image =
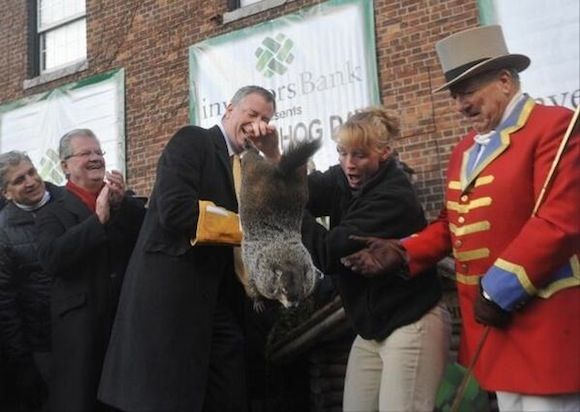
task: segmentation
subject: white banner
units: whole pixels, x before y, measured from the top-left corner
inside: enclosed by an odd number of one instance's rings
[[[72,129],[81,128],[90,128],[97,136],[105,153],[107,170],[116,169],[125,174],[124,93],[124,70],[118,70],[93,77],[11,103],[0,106],[0,152],[15,150],[26,151],[43,178],[58,185],[64,184],[65,180],[61,170],[58,155],[58,144],[61,136]]]
[[[323,138],[323,147],[314,158],[316,169],[324,170],[338,161],[335,145],[331,138],[333,130],[356,110],[379,102],[375,47],[373,5],[372,0],[332,0],[280,18],[204,41],[190,47],[190,117],[193,124],[209,127],[219,122],[229,101],[237,89],[246,85],[255,84],[271,90],[276,95],[277,111],[272,122],[277,126],[284,149],[290,142],[314,138]]]
[[[578,0],[527,0],[523,1],[505,0],[479,0],[482,24],[501,24],[510,53],[526,54],[531,60],[530,68],[521,73],[522,89],[539,102],[549,105],[558,105],[576,108],[580,103],[580,6]]]

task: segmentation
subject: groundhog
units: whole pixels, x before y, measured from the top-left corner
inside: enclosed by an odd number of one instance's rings
[[[311,256],[301,241],[301,229],[303,213],[308,197],[306,165],[309,158],[320,148],[320,139],[308,142],[298,143],[284,153],[279,163],[275,164],[263,158],[255,147],[250,146],[242,158],[241,166],[242,180],[240,195],[239,215],[243,232],[242,249],[242,256],[248,277],[246,291],[253,300],[257,311],[263,306],[263,298],[279,301],[286,308],[294,306],[311,294],[322,274],[314,265]]]

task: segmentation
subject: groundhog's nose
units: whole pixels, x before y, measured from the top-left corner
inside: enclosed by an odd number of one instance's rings
[[[299,303],[299,301],[289,301],[287,297],[285,296],[283,296],[283,298],[279,300],[280,302],[284,307],[284,308],[289,309],[297,307]]]

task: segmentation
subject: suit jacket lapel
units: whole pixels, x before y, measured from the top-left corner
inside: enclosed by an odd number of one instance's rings
[[[482,154],[481,158],[477,166],[472,170],[472,166],[477,156],[478,148],[475,142],[469,149],[464,152],[461,167],[461,186],[462,192],[466,190],[484,169],[506,150],[510,146],[511,135],[523,127],[527,121],[535,102],[525,94],[526,98],[521,100],[516,106],[510,115],[498,128],[492,135]]]
[[[82,221],[89,217],[92,213],[86,205],[76,196],[67,190],[65,190],[63,196],[56,201],[62,204],[63,208],[67,210],[78,218],[78,221]]]
[[[221,129],[216,125],[209,130],[216,148],[216,151],[219,162],[222,166],[227,172],[226,174],[228,178],[229,185],[234,199],[236,198],[235,193],[235,187],[233,177],[232,167],[229,156],[225,139],[226,138],[221,131]]]

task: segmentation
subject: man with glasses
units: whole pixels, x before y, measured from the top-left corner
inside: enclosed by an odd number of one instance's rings
[[[142,202],[126,195],[123,176],[117,171],[106,172],[104,154],[95,135],[90,129],[76,129],[65,134],[60,140],[59,153],[62,169],[67,178],[66,189],[62,197],[41,210],[37,219],[39,234],[39,255],[41,262],[49,274],[55,277],[51,299],[53,366],[50,384],[50,410],[61,412],[104,410],[105,406],[97,402],[96,395],[103,359],[116,309],[124,272],[144,216],[144,208]]]
[[[580,411],[580,368],[578,353],[580,342],[580,267],[578,257],[580,249],[580,168],[579,155],[580,135],[576,129],[559,159],[557,153],[573,114],[566,108],[539,105],[529,96],[521,92],[518,73],[528,67],[530,60],[526,55],[508,53],[500,26],[484,26],[451,35],[437,43],[437,50],[447,82],[437,90],[448,90],[457,110],[474,129],[458,143],[451,156],[447,171],[446,206],[437,220],[416,236],[405,239],[367,239],[367,249],[343,259],[343,263],[358,272],[379,276],[407,263],[411,277],[450,253],[455,257],[457,286],[463,326],[459,355],[460,361],[466,364],[478,356],[474,374],[485,389],[496,392],[500,411]],[[542,199],[537,202],[552,167],[556,163],[555,174]],[[480,353],[476,350],[479,342],[484,342]]]

